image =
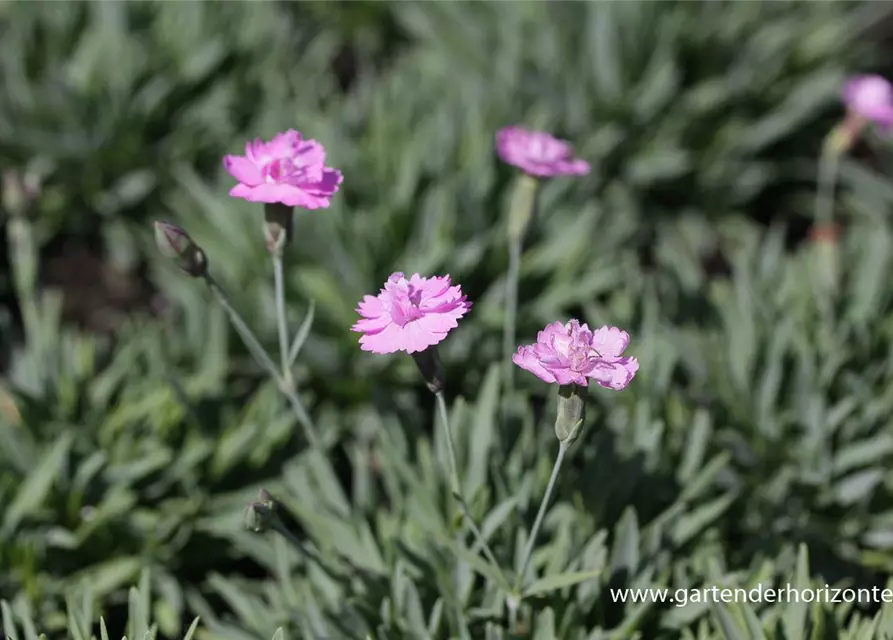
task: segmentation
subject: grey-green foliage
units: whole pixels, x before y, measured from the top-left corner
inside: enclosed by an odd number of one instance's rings
[[[731,250],[732,275],[705,285],[711,291],[702,317],[670,327],[662,319],[657,293],[685,273],[684,248],[662,252],[661,269],[632,290],[643,306],[643,323],[634,333],[640,357],[651,364],[622,395],[594,394],[588,430],[574,450],[532,567],[544,582],[529,586],[535,613],[550,610],[563,633],[630,628],[677,630],[699,622],[709,608],[692,606],[669,615],[655,607],[609,604],[605,589],[781,582],[793,560],[791,539],[818,537],[814,566],[822,577],[843,561],[850,573],[889,567],[884,490],[892,453],[883,437],[890,374],[885,358],[874,358],[889,325],[890,303],[882,283],[891,235],[889,225],[868,221],[852,225],[850,242],[842,246],[840,291],[824,311],[816,277],[814,245],[784,257],[780,231],[739,224],[724,234],[739,241]],[[390,403],[319,415],[325,429],[350,428],[345,447],[352,464],[352,487],[342,488],[330,460],[317,454],[292,457],[268,487],[300,524],[304,539],[334,566],[321,567],[298,556],[278,539],[259,538],[239,529],[239,509],[248,491],[204,497],[209,488],[186,479],[183,498],[167,487],[195,465],[188,452],[163,444],[165,432],[185,419],[175,393],[170,392],[171,427],[157,421],[166,413],[158,400],[126,401],[170,386],[134,365],[133,352],[148,360],[174,357],[189,344],[174,327],[153,334],[144,327],[121,351],[122,404],[102,422],[86,422],[122,461],[138,457],[119,424],[157,434],[142,445],[155,453],[125,470],[68,455],[74,446],[96,447],[61,430],[38,464],[15,452],[23,450],[21,426],[4,432],[25,477],[5,514],[5,528],[54,517],[43,508],[61,458],[78,470],[59,486],[74,510],[81,506],[74,489],[100,472],[109,478],[109,489],[82,530],[122,524],[160,556],[156,571],[169,566],[181,551],[172,541],[158,548],[158,531],[180,526],[223,539],[277,577],[273,583],[214,573],[201,592],[186,584],[185,600],[219,638],[267,635],[283,624],[307,635],[403,634],[415,638],[422,628],[470,629],[471,637],[502,619],[504,603],[486,569],[444,533],[450,526],[442,511],[447,490],[443,441],[418,434],[415,400],[398,393]],[[507,568],[516,567],[524,541],[522,513],[530,514],[545,486],[555,439],[529,407],[521,408],[518,439],[506,438],[497,428],[497,372],[492,368],[475,396],[452,405],[464,482],[475,514]],[[268,431],[257,448],[257,427],[235,422],[220,441],[197,448],[210,456],[206,479],[219,482],[215,462],[237,452],[235,465],[276,443]],[[141,564],[118,557],[83,574],[100,594],[127,580]],[[59,529],[49,537],[42,528],[20,536],[12,550],[37,544],[77,551],[83,534]],[[160,618],[177,628],[170,608],[185,598],[169,576],[157,582]],[[154,509],[128,511],[144,473],[158,478],[139,499],[152,500],[152,485],[172,495]],[[551,591],[560,575],[577,572],[595,575],[561,597]],[[279,413],[276,394],[258,392],[252,405]],[[181,386],[202,397],[204,371],[196,370]],[[65,586],[48,580],[44,572],[31,579],[49,595]],[[116,377],[114,361],[93,385],[100,390]],[[236,616],[216,611],[207,598],[221,597]],[[674,385],[666,372],[682,369],[691,383]],[[63,358],[58,378],[78,381]],[[175,506],[191,499],[202,507],[191,513]],[[103,415],[102,392],[92,391],[98,417]],[[698,242],[695,226],[678,242]],[[40,419],[35,408],[23,405],[27,420]],[[592,304],[587,318],[611,312]],[[195,307],[197,322],[207,317],[208,307]],[[292,424],[280,415],[283,438]],[[164,344],[171,354],[148,349]]]
[[[150,597],[150,582],[148,573],[144,571],[138,587],[131,587],[128,594],[128,618],[126,624],[126,634],[122,639],[133,638],[145,640],[155,640],[158,636],[158,625],[151,622]],[[47,640],[47,636],[41,633],[41,624],[34,617],[27,600],[21,599],[11,603],[5,600],[0,600],[0,621],[4,635],[7,640]],[[95,625],[93,593],[88,587],[79,594],[70,594],[67,600],[67,635],[73,640],[97,640],[93,630]],[[190,640],[203,636],[199,630],[199,619],[195,618],[185,631],[181,640]],[[99,640],[109,640],[110,636],[104,619],[100,616],[98,620]],[[278,630],[273,636],[273,640],[284,640],[283,630]]]
[[[705,559],[715,586],[726,591],[708,601],[706,596],[687,593],[688,603],[671,606],[666,616],[667,628],[660,634],[679,626],[682,638],[717,640],[804,638],[854,640],[885,637],[893,631],[893,606],[884,603],[873,616],[851,611],[849,600],[866,597],[856,593],[844,595],[846,585],[833,587],[809,577],[809,560],[805,545],[795,554],[781,558],[788,568],[782,578],[786,581],[776,602],[768,606],[748,601],[741,590],[766,592],[764,585],[773,572],[765,566],[747,581],[735,576],[722,576],[716,558]],[[382,602],[383,609],[404,617],[408,621],[401,630],[382,625],[375,633],[307,623],[297,637],[314,638],[342,637],[371,638],[438,638],[445,602],[438,599],[427,617],[420,607],[418,593],[412,579],[403,568],[398,568],[392,576],[392,595]],[[652,605],[638,606],[625,622],[610,632],[595,631],[587,633],[568,618],[559,619],[553,608],[546,606],[524,628],[534,640],[551,640],[558,637],[588,640],[634,635],[637,621]],[[126,637],[153,640],[158,637],[158,625],[151,621],[148,574],[144,572],[139,587],[129,589]],[[27,603],[21,599],[12,603],[0,599],[0,622],[8,640],[46,640]],[[67,603],[67,633],[72,640],[93,640],[94,608],[91,591],[85,590],[78,601],[73,593]],[[185,640],[208,638],[246,638],[267,637],[260,631],[248,634],[216,625],[205,628],[196,617],[181,636]],[[237,610],[243,607],[249,616],[276,615],[266,604],[241,595],[224,582],[220,589],[228,590]],[[480,637],[494,640],[512,637],[492,622],[487,622]],[[110,636],[104,619],[99,617],[99,640],[108,640]],[[280,626],[272,634],[272,640],[285,640],[290,635]],[[635,551],[621,552],[621,562],[636,562]],[[577,606],[585,606],[586,596],[577,598]],[[636,527],[633,515],[625,527]],[[689,626],[694,617],[700,618],[698,624]],[[796,591],[796,595],[787,595],[789,588]],[[893,582],[883,588],[893,590]]]
[[[144,218],[161,204],[172,186],[173,172],[180,161],[203,170],[219,166],[221,152],[242,135],[259,102],[283,104],[290,89],[282,74],[300,60],[305,71],[301,79],[313,85],[312,99],[323,103],[338,89],[331,63],[341,47],[352,46],[358,56],[370,57],[381,49],[380,38],[352,36],[350,29],[321,29],[320,21],[299,8],[288,7],[259,9],[245,3],[199,3],[177,5],[117,2],[99,3],[3,3],[0,13],[0,38],[9,52],[0,66],[0,82],[5,88],[0,101],[0,155],[5,167],[33,163],[48,178],[39,210],[42,234],[48,239],[60,231],[76,238],[101,236],[115,261],[129,268],[140,260],[127,219]],[[337,8],[327,16],[337,24],[351,11]]]
[[[738,212],[779,182],[787,182],[813,154],[822,135],[813,127],[835,98],[848,60],[858,49],[849,45],[857,15],[846,4],[813,5],[808,12],[767,4],[723,3],[722,15],[705,3],[402,4],[397,20],[419,40],[380,75],[361,75],[345,99],[312,105],[312,91],[292,90],[285,111],[279,102],[258,105],[253,133],[267,135],[296,122],[326,144],[330,160],[344,171],[345,182],[331,209],[299,218],[291,278],[295,290],[319,303],[318,334],[304,355],[316,374],[330,376],[349,367],[367,377],[368,367],[381,367],[350,346],[342,330],[353,321],[353,301],[379,284],[393,270],[452,273],[475,296],[477,322],[449,346],[458,361],[472,360],[470,384],[499,351],[486,337],[501,321],[505,245],[501,228],[506,178],[491,150],[495,130],[511,122],[529,122],[568,135],[596,169],[587,179],[553,183],[543,193],[543,217],[531,236],[531,249],[522,271],[521,336],[585,300],[613,294],[622,278],[636,279],[636,251],[650,252],[656,237],[682,213],[713,219]],[[268,278],[252,206],[227,198],[228,176],[208,186],[187,166],[176,171],[182,190],[170,196],[169,207],[213,256],[237,251],[254,269],[230,261],[218,265],[218,274],[240,297],[241,308],[257,310],[254,322],[272,325],[268,288],[255,286]],[[652,53],[635,46],[636,42],[667,42]],[[801,199],[776,203],[805,214]],[[663,94],[649,98],[641,93],[659,86]],[[600,42],[623,36],[613,49]],[[603,85],[619,85],[613,99]],[[337,389],[353,393],[346,382]],[[283,77],[268,80],[279,87]],[[237,140],[228,151],[241,150]]]
[[[119,328],[116,348],[110,351],[107,339],[60,327],[58,294],[26,290],[29,280],[20,278],[20,299],[34,298],[35,313],[25,317],[27,341],[14,349],[9,375],[15,387],[18,418],[5,414],[0,422],[3,511],[0,517],[0,561],[13,569],[0,575],[2,592],[27,594],[34,599],[35,614],[48,632],[60,627],[66,619],[61,607],[64,593],[87,586],[99,602],[109,599],[146,567],[153,568],[151,588],[160,596],[156,612],[161,631],[168,636],[182,623],[185,597],[181,572],[198,565],[200,572],[221,550],[209,533],[196,527],[200,517],[218,512],[214,499],[228,506],[246,501],[255,489],[243,485],[267,476],[264,470],[292,438],[292,425],[272,387],[239,391],[244,381],[230,371],[225,317],[214,308],[204,308],[189,321],[174,326],[137,319]],[[181,377],[172,362],[182,363],[190,374]]]
[[[498,3],[426,6],[414,2],[398,13],[399,21],[424,43],[391,78],[404,87],[416,79],[422,94],[436,96],[434,105],[416,99],[397,106],[404,118],[389,119],[388,141],[400,141],[402,122],[420,122],[413,135],[431,136],[429,146],[421,147],[422,166],[443,180],[443,171],[458,168],[471,193],[486,192],[492,169],[484,165],[483,147],[490,145],[493,130],[511,120],[525,121],[566,132],[597,169],[591,186],[602,187],[614,181],[640,192],[649,216],[691,205],[712,216],[743,205],[790,170],[784,164],[805,151],[790,145],[825,107],[826,100],[837,95],[859,16],[850,5],[826,6],[807,12],[767,3],[744,5],[737,3],[585,3],[531,4],[520,8]],[[450,86],[444,96],[423,89],[432,84]],[[432,147],[442,151],[432,158]]]
[[[543,324],[572,315],[629,329],[642,368],[632,387],[619,394],[592,391],[585,432],[572,451],[535,557],[520,622],[537,637],[743,637],[794,638],[800,614],[780,605],[663,607],[610,601],[608,588],[793,582],[799,541],[809,542],[815,584],[849,575],[868,582],[890,569],[889,503],[890,303],[884,276],[890,254],[889,183],[855,163],[845,166],[847,210],[856,216],[842,249],[840,293],[823,305],[812,248],[787,251],[781,225],[767,232],[739,216],[755,204],[806,213],[809,192],[796,187],[772,197],[817,150],[844,71],[866,59],[851,40],[870,5],[843,3],[399,3],[381,11],[406,39],[378,66],[382,28],[334,24],[320,4],[311,17],[285,3],[102,3],[77,5],[3,4],[3,46],[26,54],[3,56],[0,149],[5,161],[51,161],[34,221],[41,243],[56,234],[101,233],[113,259],[147,264],[169,307],[157,318],[134,317],[111,339],[60,326],[60,296],[44,290],[27,341],[16,339],[9,379],[22,419],[0,425],[0,593],[12,601],[18,625],[60,634],[87,584],[93,598],[73,614],[85,637],[88,611],[121,610],[124,590],[148,567],[141,594],[162,637],[178,637],[195,614],[211,638],[271,637],[280,626],[296,637],[507,637],[504,596],[483,563],[458,542],[458,522],[449,516],[444,443],[410,359],[363,354],[349,330],[355,302],[393,271],[450,272],[476,303],[443,347],[463,478],[471,507],[506,570],[515,571],[557,447],[550,429],[553,389],[518,370],[522,394],[504,427],[499,421],[497,365],[505,251],[501,221],[510,173],[492,155],[495,129],[518,120],[568,136],[595,168],[591,177],[549,183],[523,259],[519,340],[528,342]],[[231,199],[219,155],[239,152],[244,140],[294,126],[321,141],[346,178],[330,209],[301,215],[288,259],[289,309],[295,328],[314,299],[316,317],[295,371],[299,388],[334,447],[326,457],[296,450],[295,422],[201,287],[157,259],[144,217],[173,217],[204,247],[213,271],[269,346],[275,345],[273,301],[257,206]],[[262,483],[279,499],[300,540],[321,562],[298,554],[280,538],[243,531],[240,512]],[[864,637],[870,624],[887,625],[889,606],[873,618],[838,606],[809,608],[811,637]],[[345,46],[356,48],[357,77],[342,93],[332,63]],[[705,271],[702,258],[718,250],[732,263],[729,276]]]
[[[781,231],[738,225],[725,233],[741,243],[732,251],[732,276],[713,282],[704,317],[670,328],[661,322],[655,297],[663,282],[677,280],[686,262],[665,257],[660,274],[644,281],[640,300],[652,310],[636,333],[639,354],[651,365],[623,395],[597,398],[591,427],[574,454],[578,469],[562,476],[564,501],[552,508],[547,524],[549,539],[535,555],[535,570],[548,581],[567,571],[598,572],[599,578],[582,583],[570,600],[545,599],[563,626],[559,638],[580,630],[600,638],[598,629],[643,629],[680,629],[698,623],[710,608],[691,606],[668,615],[655,607],[607,605],[606,586],[651,587],[783,583],[795,559],[791,540],[812,540],[817,553],[813,567],[826,580],[842,571],[861,586],[873,570],[889,571],[888,498],[887,489],[892,450],[885,443],[889,372],[885,330],[891,316],[890,298],[877,275],[886,271],[890,226],[869,222],[853,225],[849,242],[841,247],[840,291],[823,311],[815,245],[784,257]],[[463,465],[478,519],[501,522],[494,545],[510,567],[524,538],[512,539],[518,512],[531,512],[543,490],[551,460],[541,452],[556,448],[548,428],[533,430],[534,416],[526,414],[520,438],[512,444],[495,436],[493,373],[486,379],[475,404],[453,406]],[[394,438],[403,431],[399,422],[381,424],[380,414],[362,420],[381,429],[378,462],[390,511],[376,516],[382,547],[374,551],[366,546],[365,520],[350,537],[342,538],[340,516],[324,523],[323,483],[304,476],[294,485],[286,471],[287,503],[317,543],[332,541],[332,549],[360,563],[386,555],[390,518],[405,511],[408,529],[395,536],[404,544],[429,521],[437,532],[445,524],[431,506],[437,499],[431,449],[422,438],[414,452]],[[437,603],[444,587],[426,595],[427,576],[451,567],[429,568],[437,547],[417,552],[425,561],[412,596],[392,595],[392,607],[404,602],[390,630],[413,635],[428,618],[416,601]],[[503,603],[486,589],[477,596],[485,602],[464,620],[454,613],[452,631],[501,619]],[[888,619],[851,621],[836,607],[833,613],[816,612],[816,624],[859,629]],[[489,460],[491,487],[475,494],[477,469]],[[691,381],[687,387],[671,386],[661,372],[683,369]],[[437,580],[463,594],[462,572],[455,568]],[[388,573],[403,586],[405,565],[392,561]],[[764,622],[784,616],[784,606],[763,614]],[[343,513],[345,499],[338,495],[328,508]],[[355,485],[355,495],[365,499],[369,484]],[[720,610],[721,624],[730,638],[729,617]],[[230,595],[244,598],[244,583]],[[367,633],[369,626],[357,626],[351,634]],[[589,318],[605,312],[593,305]],[[252,613],[260,621],[280,618]],[[752,625],[753,613],[739,612]],[[251,612],[264,605],[252,600]],[[616,606],[625,613],[616,621]]]
[[[308,274],[313,289],[340,286],[356,294],[396,262],[427,268],[473,269],[484,287],[495,280],[500,263],[482,258],[488,245],[502,240],[488,237],[503,175],[497,171],[491,148],[494,130],[516,120],[549,127],[571,138],[596,170],[573,194],[557,193],[573,213],[595,193],[622,199],[627,223],[602,241],[638,245],[652,241],[654,217],[689,209],[708,216],[722,216],[747,205],[793,173],[792,161],[811,155],[820,136],[809,131],[836,92],[845,69],[866,59],[854,42],[873,4],[681,3],[435,4],[401,2],[389,6],[368,26],[352,26],[350,10],[317,8],[309,15],[285,5],[100,3],[67,6],[6,4],[4,42],[24,55],[7,57],[2,70],[6,91],[0,104],[0,151],[9,162],[50,161],[47,195],[41,201],[41,224],[71,233],[104,235],[113,258],[127,265],[141,259],[128,218],[140,216],[177,197],[173,182],[187,180],[185,167],[211,175],[223,152],[237,152],[241,139],[296,125],[322,141],[348,178],[343,187],[347,207],[334,213],[336,229],[313,228],[303,249],[310,260],[327,264],[326,274]],[[387,17],[406,39],[391,57],[381,56]],[[339,92],[338,61],[347,55],[357,75],[346,93]],[[191,219],[197,204],[190,199],[173,208]],[[107,72],[108,51],[115,51],[115,72]],[[556,211],[557,222],[566,228],[568,217]],[[583,277],[593,295],[599,286]]]

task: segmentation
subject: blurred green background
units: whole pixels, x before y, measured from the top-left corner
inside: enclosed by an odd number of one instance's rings
[[[90,638],[103,615],[111,636],[180,638],[198,614],[197,638],[344,638],[882,638],[893,630],[890,605],[670,604],[612,602],[609,588],[786,585],[884,586],[893,565],[893,290],[888,281],[893,253],[889,144],[871,134],[842,162],[836,206],[839,287],[829,294],[816,266],[829,255],[810,238],[817,158],[826,134],[843,116],[838,93],[847,74],[890,71],[891,2],[0,2],[0,166],[7,174],[0,240],[0,623],[11,638]],[[446,509],[445,447],[429,395],[409,358],[362,353],[351,331],[356,302],[393,272],[450,273],[476,305],[442,347],[466,493],[503,565],[516,567],[555,456],[554,389],[519,369],[507,420],[500,408],[500,347],[507,251],[504,225],[515,172],[494,156],[494,132],[517,122],[569,139],[594,168],[589,176],[546,184],[522,260],[518,340],[527,344],[546,323],[573,317],[628,329],[642,368],[627,391],[591,390],[587,422],[562,474],[533,565],[538,576],[590,570],[600,577],[525,600],[519,628],[509,628],[501,591],[458,552]],[[326,457],[306,454],[293,416],[200,283],[181,276],[155,249],[150,221],[163,218],[184,227],[208,254],[212,270],[272,353],[277,344],[271,270],[262,239],[260,206],[229,198],[221,157],[290,127],[321,141],[345,180],[330,209],[299,214],[287,261],[289,316],[296,329],[313,300],[316,318],[295,372],[301,395],[331,446]],[[245,531],[241,512],[263,486],[274,494],[296,535],[337,571],[298,554],[279,537]],[[25,220],[12,220],[13,178],[35,186]]]

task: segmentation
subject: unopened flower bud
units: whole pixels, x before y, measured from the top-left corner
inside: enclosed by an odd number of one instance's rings
[[[569,445],[573,443],[579,435],[585,416],[585,388],[574,384],[559,386],[559,393],[555,426],[555,433],[560,442]]]
[[[413,353],[412,356],[418,368],[430,391],[436,394],[444,390],[445,386],[445,372],[437,351],[436,346],[431,346],[424,350],[424,351]]]
[[[258,533],[264,532],[270,529],[275,518],[276,503],[272,497],[265,489],[261,489],[259,493],[259,501],[251,503],[246,508],[244,514],[244,521],[247,528],[252,531]]]
[[[292,235],[294,207],[285,205],[281,203],[265,203],[264,208],[264,233],[268,251],[272,254],[280,255],[291,239]]]
[[[155,221],[155,235],[156,243],[161,253],[174,261],[181,270],[194,277],[199,277],[205,275],[207,271],[207,258],[202,249],[195,244],[191,238],[184,230],[177,226],[166,222]]]
[[[258,493],[258,497],[259,501],[265,503],[269,505],[271,509],[275,510],[275,501],[272,495],[265,489],[261,488]]]

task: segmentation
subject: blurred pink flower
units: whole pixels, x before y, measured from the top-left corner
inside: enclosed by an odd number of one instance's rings
[[[325,148],[314,140],[305,140],[300,132],[291,129],[277,135],[268,143],[258,138],[245,144],[245,156],[228,155],[223,158],[224,168],[240,183],[228,192],[231,196],[245,199],[253,202],[276,203],[308,209],[327,208],[330,204],[330,197],[337,191],[342,179],[341,171],[325,166]]]
[[[638,358],[621,356],[629,342],[629,334],[617,328],[604,326],[592,332],[586,324],[580,324],[578,320],[572,319],[565,325],[555,321],[537,334],[537,344],[521,346],[512,358],[516,365],[531,372],[544,381],[561,385],[572,384],[587,386],[589,378],[601,386],[615,390],[622,390],[631,382],[639,367]]]
[[[893,86],[884,78],[878,75],[862,75],[853,77],[846,82],[843,91],[843,99],[846,105],[851,112],[886,129],[893,126]]]
[[[404,351],[410,354],[421,351],[442,341],[451,329],[457,327],[457,321],[468,312],[472,305],[463,294],[459,285],[451,286],[450,276],[425,278],[415,274],[407,280],[402,273],[398,272],[391,275],[377,296],[366,295],[355,310],[363,317],[352,327],[352,331],[363,333],[359,341],[363,350],[381,354]]]
[[[562,175],[584,175],[589,173],[590,165],[585,161],[573,157],[573,150],[570,143],[556,138],[545,132],[528,130],[518,126],[509,126],[498,131],[496,138],[497,153],[503,161],[519,168],[530,175],[538,177],[552,177]]]

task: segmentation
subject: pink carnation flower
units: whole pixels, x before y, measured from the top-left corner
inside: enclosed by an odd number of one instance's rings
[[[843,91],[843,99],[850,111],[886,129],[893,126],[893,86],[883,77],[876,75],[864,75],[851,78],[845,85]]]
[[[637,358],[621,356],[629,342],[629,334],[617,328],[604,326],[592,332],[586,324],[580,324],[578,320],[572,319],[565,325],[555,321],[537,334],[537,344],[521,346],[512,358],[516,365],[531,372],[544,381],[561,385],[574,384],[586,387],[590,378],[601,386],[615,390],[622,390],[631,382],[639,367]]]
[[[325,148],[314,140],[305,140],[300,132],[292,130],[277,134],[269,143],[258,138],[245,144],[245,156],[228,155],[223,158],[224,168],[240,183],[228,192],[231,196],[245,199],[252,202],[277,203],[309,209],[327,208],[330,204],[330,197],[337,191],[342,179],[341,171],[325,166]]]
[[[521,169],[528,174],[537,177],[552,177],[562,175],[584,175],[589,173],[590,167],[588,162],[573,157],[573,149],[568,142],[556,138],[546,132],[532,131],[516,126],[510,126],[500,130],[496,136],[496,150],[502,160]]]
[[[402,273],[398,272],[391,275],[377,296],[366,295],[356,310],[362,317],[351,329],[364,334],[359,341],[363,350],[381,354],[404,351],[410,354],[421,351],[442,341],[451,329],[457,327],[459,318],[465,315],[472,305],[463,294],[459,285],[451,286],[450,276],[425,278],[415,274],[407,280]]]

